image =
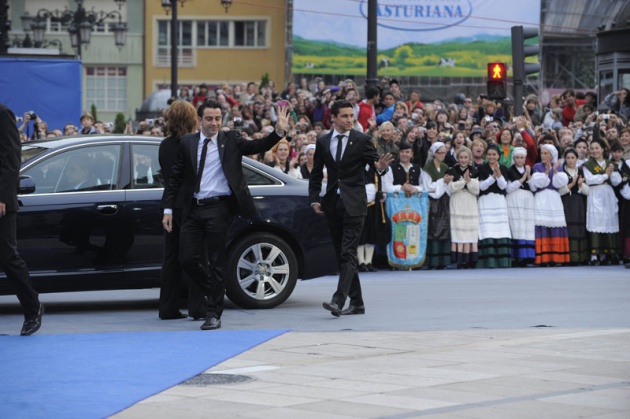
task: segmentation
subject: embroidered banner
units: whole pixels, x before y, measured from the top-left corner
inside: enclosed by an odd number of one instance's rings
[[[392,238],[387,247],[387,253],[389,264],[394,267],[405,269],[420,267],[425,259],[427,243],[428,217],[428,210],[429,200],[427,192],[423,192],[420,196],[407,197],[403,194],[389,193],[386,202],[388,216],[392,224]]]

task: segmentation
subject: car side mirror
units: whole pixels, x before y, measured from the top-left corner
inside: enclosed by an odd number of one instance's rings
[[[35,192],[36,188],[35,182],[32,177],[24,175],[21,175],[19,178],[18,194],[30,194]]]

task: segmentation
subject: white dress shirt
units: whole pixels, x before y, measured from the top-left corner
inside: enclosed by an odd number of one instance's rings
[[[201,199],[218,196],[230,195],[231,193],[228,183],[223,171],[218,150],[217,143],[218,133],[213,136],[208,144],[207,152],[202,176],[200,184],[200,189],[198,193],[194,194],[194,198]],[[206,137],[201,134],[197,152],[197,165],[201,160],[201,154],[203,149],[203,145]]]
[[[333,157],[334,158],[336,157],[337,147],[338,141],[340,140],[336,137],[339,135],[344,135],[344,140],[342,144],[342,153],[341,158],[343,158],[343,153],[345,152],[346,146],[348,141],[350,132],[348,131],[344,133],[337,132],[336,130],[333,130],[333,132],[330,145],[330,150]]]

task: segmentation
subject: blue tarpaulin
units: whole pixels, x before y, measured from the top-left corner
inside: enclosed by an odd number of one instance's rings
[[[28,111],[34,111],[42,120],[48,124],[49,130],[56,129],[63,129],[64,124],[71,123],[79,126],[82,107],[81,61],[72,60],[23,58],[10,58],[0,58],[0,101],[12,109],[16,116],[21,117]],[[29,124],[30,133],[33,132],[33,124]]]

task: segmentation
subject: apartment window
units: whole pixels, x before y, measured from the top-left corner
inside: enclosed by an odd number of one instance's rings
[[[127,76],[125,67],[86,67],[86,87],[85,91],[86,105],[88,109],[93,103],[99,110],[108,111],[127,111]]]
[[[247,47],[262,47],[266,46],[266,21],[234,21],[234,46]]]
[[[197,46],[222,47],[229,47],[229,30],[230,22],[225,20],[217,21],[197,21]]]
[[[193,59],[193,21],[189,20],[180,20],[178,26],[178,65],[185,67],[190,67],[194,64]],[[170,66],[171,60],[171,42],[170,21],[162,20],[158,22],[158,35],[157,66]]]
[[[179,31],[178,46],[178,65],[184,67],[194,67],[194,48],[230,48],[234,47],[253,48],[266,48],[268,43],[267,36],[267,20],[240,20],[236,21],[224,20],[182,20],[178,26]],[[157,23],[157,37],[158,41],[156,59],[156,66],[166,67],[171,65],[170,52],[170,21],[160,19]]]

